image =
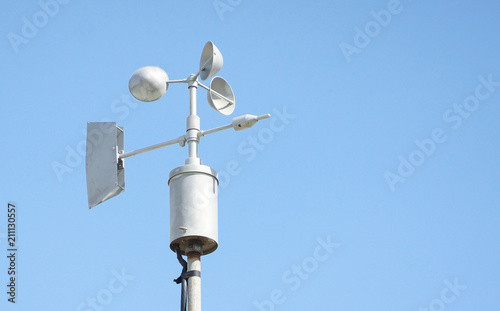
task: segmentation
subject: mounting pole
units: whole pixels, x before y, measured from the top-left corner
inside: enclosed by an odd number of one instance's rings
[[[186,136],[187,136],[188,152],[188,157],[185,161],[186,165],[192,164],[201,165],[201,161],[198,156],[198,147],[199,139],[198,134],[200,131],[200,119],[197,115],[197,88],[198,84],[196,75],[190,75],[188,79],[188,85],[190,96],[190,113],[187,119]],[[201,311],[201,276],[193,276],[188,279],[188,311]],[[190,243],[185,252],[188,258],[187,263],[187,271],[201,271],[201,258],[203,244],[196,240],[195,240]]]
[[[188,311],[201,311],[201,276],[191,276],[188,280]],[[187,269],[188,273],[191,271],[201,271],[201,262],[202,244],[197,241],[193,241],[186,249],[186,253],[188,258],[187,263]]]

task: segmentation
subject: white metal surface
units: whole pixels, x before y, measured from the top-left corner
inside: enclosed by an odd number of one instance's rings
[[[211,80],[210,85],[209,91],[207,93],[207,100],[210,106],[217,111],[224,115],[228,115],[232,114],[235,108],[235,97],[231,87],[227,81],[221,77],[216,77]]]
[[[203,130],[199,132],[198,131],[198,136],[201,137],[214,133],[227,129],[234,127],[231,125],[233,124],[230,124],[226,125],[218,127],[208,130]]]
[[[205,255],[215,251],[218,246],[218,183],[217,172],[208,166],[202,165],[183,165],[172,170],[169,176],[170,198],[170,248],[175,251],[175,244],[178,244],[181,251],[184,255],[187,245],[197,239],[203,245],[202,254]]]
[[[140,68],[133,73],[129,81],[129,89],[132,95],[137,99],[144,102],[149,102],[154,101],[162,97],[166,93],[168,86],[167,82],[169,79],[167,74],[162,68],[154,66],[146,66]]]
[[[263,115],[261,116],[256,116],[248,114],[233,118],[232,123],[232,127],[237,131],[243,130],[251,127],[260,120],[265,119],[270,117],[270,114]]]
[[[218,48],[214,45],[212,41],[208,41],[204,46],[200,60],[199,75],[202,80],[205,80],[215,75],[221,68],[223,64],[223,58]]]
[[[186,123],[186,140],[188,147],[188,157],[185,161],[185,164],[201,164],[201,161],[198,156],[198,146],[199,140],[198,133],[200,130],[200,119],[197,115],[197,88],[198,84],[195,76],[191,75],[188,83],[190,97],[189,100],[190,114],[187,118]]]
[[[118,155],[124,148],[123,128],[116,126],[116,122],[88,122],[87,127],[86,158],[86,173],[87,183],[88,205],[91,208],[119,194],[125,190],[125,182],[123,160],[118,159]]]
[[[119,158],[122,159],[136,155],[150,151],[164,147],[172,145],[177,143],[181,143],[185,141],[185,137],[181,135],[181,137],[161,143],[157,144],[147,147],[132,151],[124,153],[118,155]]]
[[[198,85],[205,89],[205,90],[209,91],[214,95],[223,99],[227,101],[228,103],[235,104],[234,100],[232,100],[224,96],[220,93],[216,92],[214,89],[210,89],[210,87],[208,87],[199,82],[198,81]],[[227,81],[226,82],[228,85]],[[216,78],[218,78],[217,76]]]

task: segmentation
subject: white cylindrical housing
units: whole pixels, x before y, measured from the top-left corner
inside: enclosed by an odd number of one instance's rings
[[[169,175],[170,197],[170,248],[174,251],[177,243],[183,255],[189,243],[196,240],[202,244],[202,254],[206,255],[216,250],[218,246],[218,183],[217,172],[211,168],[204,165],[191,164],[178,167],[171,171]]]

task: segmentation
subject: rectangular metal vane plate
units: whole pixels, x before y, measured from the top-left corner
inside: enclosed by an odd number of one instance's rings
[[[87,129],[86,156],[86,165],[87,187],[89,209],[119,194],[125,190],[124,173],[123,160],[118,159],[119,152],[124,150],[124,135],[123,128],[116,126],[116,122],[88,122]]]

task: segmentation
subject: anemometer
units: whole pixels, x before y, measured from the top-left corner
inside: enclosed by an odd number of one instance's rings
[[[201,55],[198,73],[189,75],[186,79],[170,80],[164,69],[154,66],[141,67],[133,73],[129,81],[129,90],[138,101],[151,102],[160,99],[167,91],[170,84],[183,83],[188,84],[189,94],[189,115],[186,120],[186,133],[174,139],[133,151],[124,152],[124,130],[113,122],[89,122],[87,126],[86,166],[88,201],[89,209],[125,191],[125,158],[171,145],[178,144],[182,147],[187,145],[188,155],[183,165],[170,171],[168,182],[170,189],[170,249],[177,253],[177,258],[183,269],[180,277],[174,281],[182,284],[181,311],[186,309],[186,295],[190,311],[201,311],[201,266],[200,257],[216,250],[218,246],[218,186],[219,182],[217,172],[209,166],[203,165],[198,155],[198,145],[201,138],[207,135],[231,128],[237,131],[249,128],[260,120],[269,118],[270,114],[256,116],[248,114],[233,118],[230,124],[207,130],[200,130],[200,119],[197,113],[197,86],[207,90],[207,101],[212,108],[224,115],[233,114],[235,107],[235,96],[229,83],[221,77],[214,77],[223,65],[223,58],[218,48],[210,41],[205,44]],[[199,79],[204,80],[212,78],[208,87],[202,84]],[[182,254],[188,257],[187,263],[183,258]]]

